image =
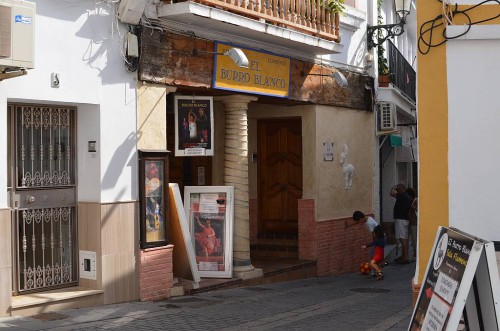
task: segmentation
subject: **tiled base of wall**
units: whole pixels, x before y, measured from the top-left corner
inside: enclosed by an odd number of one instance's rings
[[[12,244],[11,242],[12,230],[11,226],[12,222],[11,215],[12,213],[10,209],[1,209],[0,212],[0,285],[0,317],[7,316],[9,315],[9,309],[11,304],[12,282],[12,268],[13,266],[11,257],[12,255]]]
[[[371,237],[366,229],[364,224],[359,224],[349,227],[346,224],[352,219],[338,219],[318,223],[317,227],[318,275],[328,275],[341,274],[359,271],[359,267],[361,263],[369,261],[369,249],[362,249],[361,246],[371,241]]]
[[[139,283],[140,301],[146,301],[160,300],[170,297],[170,292],[173,285],[172,257],[173,249],[173,245],[169,245],[167,246],[154,248],[144,249],[140,251],[139,271]]]
[[[361,263],[369,261],[369,249],[362,249],[361,246],[371,241],[371,237],[364,224],[356,224],[351,218],[327,220],[326,221],[316,222],[315,215],[315,201],[311,199],[299,200],[299,259],[317,260],[317,270],[318,276],[332,275],[349,273],[358,271]]]

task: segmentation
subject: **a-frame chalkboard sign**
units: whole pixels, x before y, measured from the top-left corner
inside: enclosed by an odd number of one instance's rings
[[[439,227],[434,245],[413,314],[408,330],[412,331],[469,330],[499,330],[500,286],[496,257],[493,243],[475,237],[453,228]]]

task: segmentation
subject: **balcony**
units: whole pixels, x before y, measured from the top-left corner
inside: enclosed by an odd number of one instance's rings
[[[415,117],[416,99],[416,72],[391,41],[387,41],[387,59],[389,71],[388,80],[385,82],[381,81],[382,76],[379,76],[378,100],[384,102],[389,102],[396,105],[398,109],[398,113],[403,116],[398,116],[398,122],[405,122],[401,119],[406,118],[411,122],[413,122]]]
[[[392,42],[388,40],[388,64],[390,73],[390,82],[412,101],[415,103],[416,101],[416,72],[403,56]]]
[[[299,58],[310,58],[323,54],[333,54],[341,52],[343,47],[340,43],[340,14],[331,12],[327,8],[328,0],[212,0],[174,1],[163,1],[162,5],[158,7],[157,17],[151,21],[160,27],[211,40],[217,40],[257,48],[265,49]]]

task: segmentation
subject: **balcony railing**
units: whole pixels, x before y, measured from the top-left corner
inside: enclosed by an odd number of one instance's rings
[[[290,29],[299,31],[331,41],[340,42],[339,27],[339,14],[331,12],[328,8],[328,0],[196,0],[196,2],[213,7],[219,8],[236,14],[264,21],[271,24]],[[184,2],[174,0],[171,2]]]
[[[388,63],[390,75],[390,82],[414,102],[416,102],[416,72],[403,56],[392,42],[388,40]]]

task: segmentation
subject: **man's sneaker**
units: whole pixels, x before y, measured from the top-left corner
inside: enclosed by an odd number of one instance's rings
[[[377,277],[377,275],[375,271],[373,270],[371,270],[369,274],[370,277],[375,278]]]
[[[381,267],[386,267],[388,264],[389,263],[385,261],[381,263]]]

